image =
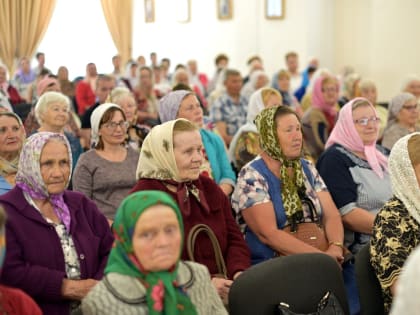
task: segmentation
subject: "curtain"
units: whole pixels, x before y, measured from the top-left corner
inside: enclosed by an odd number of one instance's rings
[[[133,0],[101,0],[101,2],[105,18],[114,43],[121,57],[122,65],[125,65],[128,60],[131,59],[132,47],[132,14]]]
[[[34,55],[35,51],[46,31],[56,4],[56,0],[0,0],[0,37],[2,43],[0,47],[0,58],[8,68],[10,74],[14,72],[15,61],[25,56],[30,58]]]

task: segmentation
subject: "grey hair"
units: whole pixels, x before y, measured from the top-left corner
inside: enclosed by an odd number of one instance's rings
[[[374,81],[370,79],[362,79],[359,83],[359,89],[363,91],[365,91],[369,89],[374,88],[376,89],[376,85]]]
[[[418,75],[414,74],[409,74],[403,81],[401,87],[401,91],[406,91],[407,88],[409,84],[413,81],[420,81],[420,77]]]
[[[118,104],[121,100],[127,97],[128,97],[134,100],[135,101],[134,97],[132,93],[128,88],[122,87],[117,87],[113,89],[110,94],[111,102],[114,103]]]
[[[39,124],[43,123],[42,119],[42,115],[47,111],[49,105],[53,103],[58,103],[66,105],[67,111],[70,112],[70,102],[68,97],[63,94],[59,92],[55,92],[51,91],[43,94],[39,99],[35,106],[35,116]]]

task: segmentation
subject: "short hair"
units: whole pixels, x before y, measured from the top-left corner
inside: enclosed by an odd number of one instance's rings
[[[290,57],[298,57],[298,54],[296,52],[292,51],[291,51],[287,53],[286,53],[285,58],[286,62]]]
[[[124,87],[117,87],[113,89],[110,94],[110,100],[112,103],[116,103],[118,106],[118,102],[127,97],[128,97],[134,101],[135,103],[135,99],[132,93],[128,88]]]
[[[419,151],[420,143],[420,135],[418,134],[414,134],[416,135],[411,136],[409,140],[408,139],[407,148],[409,157],[412,164],[413,168],[420,164],[420,149]]]
[[[404,78],[401,88],[401,91],[407,91],[408,85],[413,81],[420,81],[420,77],[418,75],[414,74],[411,74]]]
[[[374,81],[370,79],[361,79],[359,83],[359,88],[361,91],[365,91],[372,88],[376,89],[376,85]]]
[[[257,55],[252,55],[254,56],[249,57],[247,61],[247,65],[250,65],[253,61],[258,60],[256,61],[262,62],[262,61],[261,57]]]
[[[124,111],[119,107],[114,106],[112,107],[111,107],[104,112],[99,123],[98,130],[106,123],[112,120],[113,117],[115,112],[119,111],[122,115],[125,121],[126,121],[126,117]],[[99,139],[95,146],[95,149],[99,150],[103,150],[104,148],[104,143],[101,136]]]
[[[37,52],[36,55],[36,59],[39,59],[40,55],[41,56],[46,54],[42,52]]]
[[[277,90],[273,88],[268,87],[266,88],[262,88],[261,91],[261,95],[264,105],[266,104],[268,100],[271,95],[275,95],[279,97],[281,101],[281,104],[278,105],[282,105],[283,101],[283,99],[281,95]]]
[[[290,73],[286,70],[282,69],[278,72],[277,76],[277,80],[279,80],[285,77],[289,79],[290,79]]]
[[[180,119],[176,121],[173,128],[173,136],[178,133],[184,132],[197,131],[199,130],[198,127],[189,121],[185,119]]]
[[[112,76],[104,74],[99,74],[96,79],[96,83],[98,84],[99,82],[106,81],[112,81],[115,79]]]
[[[63,94],[59,92],[55,92],[51,91],[45,93],[40,97],[35,106],[35,116],[37,120],[40,125],[43,123],[42,117],[43,115],[46,111],[49,105],[53,103],[58,103],[66,105],[66,108],[69,113],[70,109],[70,102],[68,97]]]
[[[116,59],[121,57],[121,56],[117,54],[118,55],[114,55],[112,58],[112,61],[116,60]]]
[[[218,54],[215,59],[215,65],[217,65],[220,61],[224,60],[229,61],[229,59],[227,55],[222,53],[223,54]]]
[[[153,72],[151,68],[147,66],[141,66],[139,70],[139,73],[144,70],[148,71],[151,78],[152,76],[153,78]]]
[[[224,76],[224,81],[225,83],[227,79],[231,76],[241,76],[241,74],[238,70],[232,69],[226,69]]]

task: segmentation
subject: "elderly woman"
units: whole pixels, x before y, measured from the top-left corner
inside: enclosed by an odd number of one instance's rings
[[[241,95],[245,97],[248,101],[253,93],[261,88],[268,86],[269,82],[269,78],[267,74],[262,70],[255,70],[250,74],[249,79],[249,81],[244,84],[241,90]]]
[[[18,170],[19,155],[26,136],[21,120],[17,115],[11,112],[0,112],[0,195],[5,193],[12,189],[15,185],[15,177]]]
[[[185,90],[180,90],[171,92],[160,100],[159,115],[162,122],[165,122],[179,118],[183,118],[188,120],[199,128],[201,137],[203,143],[204,159],[201,165],[201,173],[211,178],[213,178],[227,196],[231,193],[235,184],[236,178],[228,159],[226,149],[222,139],[216,134],[203,128],[203,111],[198,99],[193,92]]]
[[[113,220],[117,209],[122,200],[129,194],[129,192],[136,182],[135,173],[139,155],[138,151],[125,146],[126,134],[128,126],[124,112],[118,105],[110,103],[105,103],[97,107],[93,112],[91,118],[91,124],[92,128],[91,137],[93,148],[81,155],[78,163],[75,169],[73,179],[73,186],[74,190],[84,193],[88,198],[92,199],[109,220]]]
[[[254,122],[255,117],[259,114],[260,111],[267,107],[277,106],[282,105],[282,98],[279,92],[272,88],[262,88],[252,94],[248,104],[247,123],[240,128],[235,134],[229,147],[229,157],[237,171],[239,172],[242,167],[258,155],[261,151],[259,143],[259,136],[257,128]]]
[[[305,140],[305,144],[308,151],[315,161],[323,151],[330,133],[334,127],[337,115],[337,110],[336,106],[338,98],[339,88],[338,80],[334,77],[326,75],[316,79],[312,93],[312,107],[306,111],[302,118],[302,129]]]
[[[150,128],[144,125],[137,124],[137,108],[134,97],[130,90],[126,88],[122,87],[118,87],[113,89],[110,95],[111,99],[111,102],[116,104],[120,106],[124,112],[126,117],[127,122],[129,122],[129,126],[127,130],[127,144],[136,150],[140,150],[145,137],[150,130]]]
[[[206,267],[193,262],[185,262],[180,260],[184,236],[182,216],[178,206],[174,200],[165,193],[157,191],[143,191],[132,194],[123,201],[117,213],[113,227],[116,238],[105,272],[105,277],[88,295],[82,302],[83,315],[116,314],[175,314],[181,309],[183,314],[227,314],[222,302],[211,283],[209,273]],[[117,297],[114,292],[119,292]]]
[[[410,93],[405,92],[397,95],[393,98],[391,100],[388,107],[389,114],[387,124],[385,128],[382,141],[382,145],[387,149],[391,150],[395,142],[402,137],[413,132],[420,131],[420,126],[418,125],[419,115],[419,108],[418,101],[414,95]]]
[[[76,165],[79,158],[83,151],[79,139],[69,132],[65,131],[65,128],[69,121],[70,115],[70,102],[68,97],[59,92],[46,92],[40,97],[35,106],[35,116],[40,126],[37,131],[40,132],[44,131],[64,134],[70,144],[73,163],[73,167]]]
[[[0,197],[0,202],[4,207],[8,216],[6,231],[7,251],[0,282],[23,290],[37,302],[45,315],[68,314],[77,310],[80,301],[102,276],[112,244],[113,238],[106,219],[98,210],[94,203],[81,194],[65,190],[70,178],[72,161],[70,147],[64,135],[58,133],[40,132],[31,136],[24,144],[20,158],[19,169],[16,178],[16,186],[7,194]]]
[[[253,160],[241,169],[232,199],[233,208],[237,214],[239,223],[244,225],[245,239],[251,251],[252,264],[257,264],[279,255],[290,255],[302,253],[323,252],[333,258],[341,266],[344,262],[343,229],[339,213],[322,179],[312,164],[308,161],[301,158],[303,140],[300,122],[297,113],[285,106],[265,108],[256,118],[256,123],[260,136],[260,141],[263,151]],[[327,243],[324,248],[318,248],[288,233],[284,229],[306,222],[310,222],[315,218],[319,218],[322,224]],[[348,275],[354,268],[347,262],[343,267],[345,279],[348,291],[349,303],[356,313],[358,307],[357,294],[354,287],[354,278]]]
[[[420,153],[419,149],[420,141],[420,133],[417,132],[406,136],[397,141],[392,150],[388,162],[393,192],[393,196],[382,208],[379,212],[375,220],[373,230],[373,235],[371,241],[371,262],[381,285],[383,293],[386,313],[388,313],[392,302],[392,298],[395,294],[396,285],[405,261],[410,254],[420,243],[420,212],[419,208],[420,196]]]
[[[359,83],[362,77],[358,74],[353,72],[349,74],[343,78],[342,87],[342,94],[338,101],[338,104],[342,107],[348,102],[357,97],[360,96]]]
[[[233,218],[229,200],[216,183],[211,179],[200,174],[200,167],[203,160],[202,150],[203,146],[198,128],[188,120],[178,119],[161,124],[153,128],[143,143],[137,170],[137,176],[139,180],[133,190],[135,191],[152,189],[166,192],[176,200],[180,208],[184,222],[185,236],[189,235],[192,228],[198,224],[206,224],[213,231],[220,246],[222,256],[227,268],[227,280],[214,276],[219,273],[211,241],[204,235],[198,235],[196,242],[194,260],[207,266],[220,296],[226,301],[231,283],[239,274],[250,266],[250,259],[249,252],[238,227]],[[189,258],[185,244],[182,255],[183,260]]]
[[[327,149],[318,160],[317,167],[327,186],[341,214],[345,229],[345,244],[353,253],[357,253],[359,249],[367,243],[372,232],[373,224],[377,212],[392,195],[386,156],[377,149],[376,144],[379,126],[379,120],[375,108],[366,98],[356,98],[345,105],[340,111],[337,123],[326,145]]]

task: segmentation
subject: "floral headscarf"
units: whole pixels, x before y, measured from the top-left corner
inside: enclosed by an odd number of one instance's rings
[[[353,105],[355,102],[362,101],[367,102],[377,116],[376,108],[365,98],[356,98],[345,104],[342,108],[341,108],[337,122],[331,133],[325,146],[327,148],[335,143],[339,144],[352,151],[364,152],[368,163],[374,172],[381,178],[383,178],[383,169],[387,171],[387,159],[381,152],[376,149],[376,141],[373,143],[365,146],[355,127],[353,120]]]
[[[388,160],[392,189],[395,196],[401,200],[412,217],[420,224],[420,211],[419,207],[420,203],[420,189],[417,181],[416,174],[409,156],[408,147],[408,142],[411,137],[415,135],[420,135],[420,132],[414,132],[399,139],[394,145],[392,149]]]
[[[71,177],[72,161],[72,155],[70,149],[70,145],[64,135],[50,132],[39,132],[29,137],[23,146],[19,162],[19,168],[16,177],[16,185],[31,196],[32,198],[41,199],[49,199],[53,207],[54,212],[57,216],[64,224],[67,230],[70,231],[70,212],[68,207],[63,200],[63,192],[56,194],[50,194],[48,191],[41,174],[40,159],[43,148],[48,141],[56,139],[65,144],[68,152],[70,168],[69,178],[67,180],[67,185],[69,182]]]
[[[209,212],[209,208],[203,192],[197,186],[196,181],[189,182],[185,182],[180,178],[174,154],[173,131],[176,122],[182,120],[191,123],[185,119],[178,119],[169,121],[160,125],[155,126],[149,133],[144,140],[138,163],[136,174],[137,179],[157,179],[177,187],[177,201],[184,215],[188,216],[190,213],[190,202],[188,197],[190,193],[197,199],[205,211]]]
[[[263,109],[256,119],[256,123],[260,136],[260,144],[262,149],[272,158],[280,162],[280,178],[282,183],[281,194],[285,211],[288,221],[298,212],[303,211],[301,199],[305,192],[304,179],[300,157],[292,160],[287,159],[282,153],[277,134],[277,128],[275,120],[276,113],[279,107],[271,107]],[[290,177],[288,173],[288,168],[292,168],[294,173]]]
[[[186,90],[176,90],[178,91],[173,91],[169,93],[165,96],[159,101],[159,116],[162,123],[172,120],[176,119],[182,101],[186,96],[191,94],[194,95],[194,93],[190,91]]]
[[[176,203],[168,194],[158,191],[141,191],[132,194],[123,200],[117,212],[113,226],[113,230],[115,239],[105,270],[105,274],[113,272],[137,278],[145,285],[146,291],[146,298],[149,310],[149,314],[196,314],[195,308],[191,301],[181,287],[177,286],[176,280],[178,269],[178,262],[172,269],[155,272],[147,272],[141,265],[134,253],[132,242],[133,234],[139,217],[149,208],[155,205],[161,204],[166,205],[173,209],[178,220],[181,232],[181,239],[184,238],[183,222],[181,213]],[[181,256],[182,243],[179,251]]]

